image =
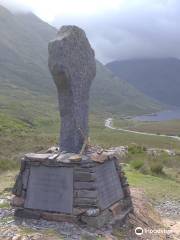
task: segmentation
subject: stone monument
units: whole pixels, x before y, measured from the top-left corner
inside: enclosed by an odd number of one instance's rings
[[[47,220],[60,221],[68,221],[82,223],[98,228],[111,221],[112,223],[116,218],[123,220],[132,208],[131,198],[127,181],[118,159],[116,152],[112,150],[104,150],[98,147],[91,147],[87,145],[88,133],[88,107],[90,87],[96,72],[96,65],[94,53],[83,30],[75,26],[63,26],[59,31],[56,38],[49,43],[49,68],[57,88],[61,121],[60,142],[60,146],[56,148],[52,148],[42,153],[30,153],[25,155],[21,162],[21,168],[16,180],[13,190],[14,197],[12,203],[15,208],[15,216],[23,218],[42,218]]]
[[[62,151],[79,153],[86,138],[88,133],[88,112],[89,92],[92,81],[96,74],[96,64],[93,51],[87,39],[84,31],[75,26],[63,26],[58,33],[56,39],[49,43],[49,68],[50,70],[57,88],[59,103],[59,107],[61,118],[60,148]]]

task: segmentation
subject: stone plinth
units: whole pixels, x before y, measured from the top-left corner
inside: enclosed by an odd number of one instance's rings
[[[42,218],[48,220],[56,221],[83,222],[94,227],[100,227],[118,217],[125,217],[128,212],[132,210],[131,200],[128,185],[125,177],[116,157],[107,151],[103,153],[91,152],[90,154],[86,153],[86,155],[79,155],[68,153],[64,154],[60,154],[56,152],[52,153],[36,154],[28,154],[21,160],[21,169],[13,189],[14,197],[12,204],[16,209],[15,214],[17,217],[28,218]]]

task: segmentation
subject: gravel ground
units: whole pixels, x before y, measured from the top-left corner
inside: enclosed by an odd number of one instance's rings
[[[168,227],[166,228],[172,232],[169,234],[167,239],[179,240],[180,238],[180,200],[178,201],[165,201],[161,203],[156,206],[157,211],[159,212],[163,220],[164,225]]]
[[[23,219],[14,219],[14,209],[9,207],[9,208],[4,207],[0,209],[0,239],[7,240],[5,239],[12,240],[51,240],[61,239],[70,240],[79,240],[83,239],[94,240],[101,237],[104,237],[110,240],[114,240],[118,239],[112,236],[112,226],[105,227],[100,230],[95,230],[94,228],[90,228],[83,225],[78,227],[78,225],[65,222],[52,222],[44,220]],[[10,200],[4,198],[0,198],[0,204],[8,204]],[[47,233],[51,232],[49,239]],[[21,233],[25,231],[30,233]]]
[[[180,200],[178,201],[167,201],[163,202],[156,206],[156,208],[159,212],[162,217],[168,217],[174,219],[172,218],[178,219],[176,218],[180,219]]]
[[[96,230],[92,228],[88,228],[84,225],[80,226],[74,224],[63,222],[51,222],[43,220],[30,220],[14,219],[14,210],[9,205],[10,200],[12,196],[5,196],[0,198],[0,240],[63,240],[61,239],[70,240],[79,240],[83,239],[92,240],[98,239],[99,240],[103,237],[103,239],[111,240],[115,240],[119,239],[112,234],[114,233],[111,225],[105,227],[100,230]],[[180,229],[180,201],[166,201],[162,203],[157,205],[156,208],[162,217],[169,230],[172,229],[173,233],[166,237],[169,239],[180,240],[180,232],[178,232]],[[130,240],[130,232],[132,229],[131,225],[125,224],[122,229],[118,228],[118,234],[121,232],[123,235],[123,240]],[[142,204],[142,198],[138,194],[137,190],[134,195],[137,202],[134,202],[135,206],[138,211],[143,209]],[[140,198],[139,207],[137,203]],[[146,212],[142,212],[146,216]],[[146,202],[146,199],[143,201]]]

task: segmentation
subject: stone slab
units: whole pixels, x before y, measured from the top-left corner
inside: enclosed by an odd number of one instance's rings
[[[31,160],[32,161],[42,161],[49,158],[52,154],[48,153],[42,153],[44,154],[36,153],[27,153],[29,154],[25,154],[25,158],[27,158]]]
[[[90,182],[95,180],[95,176],[94,173],[86,172],[80,172],[76,171],[74,175],[74,179],[75,181],[84,182]]]
[[[27,196],[25,202],[25,208],[42,210],[55,212],[68,213],[72,213],[73,207],[73,168],[57,167],[50,167],[40,166],[38,167],[32,166],[30,170],[29,182],[28,183]]]
[[[110,209],[112,212],[113,216],[118,216],[116,215],[121,214],[124,208],[124,203],[123,202],[121,203],[122,202],[118,202],[114,204],[110,207]]]
[[[15,196],[11,201],[11,205],[15,207],[24,207],[24,198]]]
[[[29,177],[30,169],[26,168],[23,172],[22,175],[22,179],[23,189],[27,189],[28,181]]]
[[[92,190],[96,189],[96,185],[95,182],[75,182],[74,185],[74,189],[79,189]]]
[[[23,189],[23,187],[22,174],[19,174],[16,178],[15,184],[14,185],[12,191],[13,194],[20,197]]]
[[[42,212],[41,212],[41,217],[46,220],[51,221],[63,222],[76,223],[78,219],[77,218],[77,217],[72,215],[59,213]]]
[[[40,218],[40,212],[38,211],[33,211],[33,210],[18,208],[20,209],[16,209],[14,214],[16,218],[17,217],[22,218],[35,219],[39,220]]]
[[[80,198],[74,198],[74,206],[76,207],[89,206],[87,207],[92,206],[96,206],[97,208],[97,199],[91,198],[82,198],[78,197]]]
[[[115,165],[113,161],[108,161],[97,167],[96,168],[96,179],[97,187],[99,202],[99,207],[102,209],[108,208],[110,206],[124,197],[124,196],[122,188],[118,174],[116,170]]]
[[[93,190],[75,190],[74,193],[74,197],[87,198],[96,198],[97,200],[97,191]]]

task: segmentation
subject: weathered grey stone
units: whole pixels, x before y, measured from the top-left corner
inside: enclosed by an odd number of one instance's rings
[[[79,154],[75,154],[68,159],[72,162],[80,162],[82,160],[82,156]]]
[[[14,214],[16,218],[17,217],[23,218],[36,219],[40,219],[40,212],[27,209],[23,209],[19,208],[20,209],[16,209]]]
[[[130,197],[131,195],[130,191],[129,186],[125,186],[127,187],[123,187],[124,196],[126,197]]]
[[[102,209],[104,209],[108,207],[119,200],[124,198],[124,194],[122,188],[119,177],[117,172],[113,161],[108,161],[97,167],[96,168],[96,179],[98,195],[99,203],[99,207]]]
[[[22,179],[23,189],[27,189],[28,182],[30,171],[31,170],[27,168],[23,171],[22,175]]]
[[[75,172],[79,173],[77,172],[85,172],[94,173],[95,172],[95,168],[85,168],[79,167],[75,167],[74,171],[75,169]]]
[[[108,210],[106,210],[102,212],[101,211],[100,215],[96,216],[92,216],[82,215],[81,218],[82,222],[86,223],[89,226],[96,228],[100,228],[106,224],[110,221],[112,217],[112,213]]]
[[[45,167],[46,166],[34,167],[32,166],[30,170],[29,182],[28,183],[27,196],[25,202],[25,206],[26,208],[43,210],[48,211],[66,213],[72,213],[73,205],[73,168]]]
[[[86,216],[93,216],[94,217],[99,215],[100,213],[100,209],[98,208],[89,208],[85,213]]]
[[[52,160],[56,159],[59,155],[59,153],[52,153],[51,157],[50,155],[48,159],[51,160]]]
[[[123,202],[120,201],[116,203],[111,206],[110,209],[112,212],[113,216],[117,216],[117,215],[121,214],[124,208],[124,202],[122,201]]]
[[[24,158],[22,159],[21,160],[20,172],[22,173],[25,169],[26,167],[26,162]]]
[[[21,195],[23,188],[22,174],[20,173],[16,178],[16,180],[12,190],[12,193],[17,196],[21,196]]]
[[[47,159],[53,154],[47,153],[42,153],[44,154],[36,153],[27,153],[29,154],[25,154],[25,158],[30,159],[32,161],[42,161]]]
[[[86,209],[84,208],[73,208],[73,215],[78,216],[86,212]]]
[[[88,134],[88,110],[89,92],[92,81],[94,79],[96,72],[96,65],[94,53],[83,30],[75,26],[63,26],[59,31],[55,40],[51,41],[48,48],[49,52],[49,68],[57,88],[58,94],[59,104],[61,119],[60,147],[61,151],[79,153]]]
[[[78,221],[77,220],[76,216],[71,215],[67,214],[57,213],[45,212],[41,212],[41,217],[46,220],[51,221],[66,222],[74,223]]]
[[[77,207],[84,207],[88,206],[86,207],[90,207],[94,206],[97,207],[97,199],[89,198],[74,198],[74,206]]]
[[[55,146],[51,147],[45,152],[48,153],[55,153],[59,152],[59,148]]]
[[[96,198],[96,200],[98,196],[97,191],[93,190],[76,190],[74,191],[74,195],[75,197],[88,198]]]
[[[96,180],[95,179],[95,174],[94,173],[84,172],[75,172],[74,176],[74,180],[76,181],[83,182],[88,182]]]
[[[12,200],[11,203],[12,206],[19,207],[23,207],[24,205],[24,198],[15,196]]]
[[[92,190],[96,189],[96,184],[93,182],[75,182],[74,185],[74,189],[81,189]]]
[[[75,154],[71,153],[62,153],[57,157],[56,161],[59,162],[70,163],[69,157],[73,156]]]

